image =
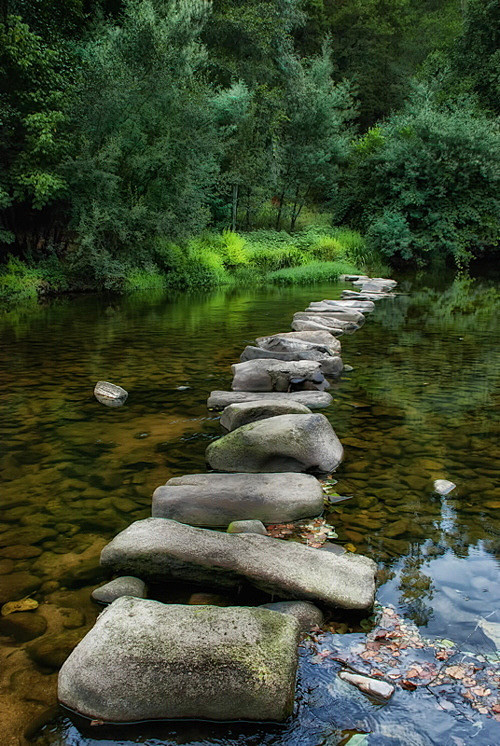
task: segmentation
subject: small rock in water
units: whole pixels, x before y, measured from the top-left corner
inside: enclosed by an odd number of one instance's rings
[[[227,529],[227,533],[250,533],[262,535],[267,535],[267,531],[263,523],[258,520],[240,520],[238,521],[234,521],[230,523]]]
[[[93,600],[105,604],[109,604],[123,596],[128,596],[140,598],[145,598],[147,594],[146,584],[139,578],[132,576],[121,576],[94,590],[91,595]]]
[[[104,381],[98,381],[94,389],[95,398],[101,403],[110,407],[118,407],[124,404],[128,397],[128,392],[120,386]]]
[[[182,391],[189,390],[190,388],[189,386],[185,385],[181,385],[176,387],[177,390]]]
[[[456,488],[456,484],[448,480],[440,479],[434,481],[434,489],[437,494],[444,496],[451,492],[452,490]]]
[[[345,364],[344,367],[344,372],[348,373],[353,371],[354,369],[351,365],[347,364]]]
[[[339,673],[339,678],[355,686],[363,692],[380,699],[387,700],[391,697],[395,690],[394,685],[386,682],[358,674],[355,674],[344,670]]]

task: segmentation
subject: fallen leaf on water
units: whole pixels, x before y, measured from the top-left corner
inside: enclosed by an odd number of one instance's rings
[[[350,552],[354,552],[353,553],[357,551],[357,548],[351,543],[346,543],[344,546],[345,549]]]
[[[477,696],[483,697],[488,695],[491,694],[491,690],[488,688],[478,686],[471,689],[471,692]]]
[[[454,666],[450,666],[445,669],[445,673],[451,677],[457,679],[463,679],[465,675],[465,672],[461,666],[456,665]]]
[[[28,597],[26,597],[20,600],[8,602],[3,605],[1,609],[1,615],[6,616],[12,613],[18,612],[22,612],[36,609],[39,605],[38,601]]]
[[[400,683],[401,687],[406,690],[413,691],[417,689],[417,685],[414,682],[407,679],[403,679]]]

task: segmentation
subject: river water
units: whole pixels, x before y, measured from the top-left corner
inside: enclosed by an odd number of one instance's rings
[[[384,707],[335,687],[332,670],[312,665],[308,649],[301,652],[296,716],[286,726],[256,725],[165,724],[108,730],[72,722],[63,711],[55,710],[57,670],[74,645],[92,625],[99,610],[89,599],[91,590],[102,581],[97,560],[103,544],[133,521],[149,516],[152,490],[173,476],[205,470],[204,451],[211,439],[220,435],[217,414],[205,408],[210,390],[230,388],[230,365],[256,336],[288,330],[292,314],[314,300],[339,297],[344,284],[291,288],[229,289],[171,297],[162,293],[113,298],[87,296],[16,307],[0,318],[1,481],[0,554],[0,603],[29,596],[40,603],[38,609],[14,614],[0,621],[2,725],[5,745],[23,743],[24,736],[43,746],[96,746],[100,744],[224,744],[228,746],[266,744],[398,744],[492,744],[499,741],[498,723],[476,712],[468,719],[435,707],[430,693],[400,692]],[[499,584],[500,507],[498,450],[500,354],[498,348],[500,295],[488,278],[426,276],[401,279],[398,297],[380,302],[359,332],[342,338],[343,359],[355,369],[332,386],[333,404],[325,412],[345,447],[345,460],[336,473],[338,493],[354,497],[335,505],[327,517],[338,533],[339,540],[380,563],[378,600],[415,623],[426,637],[445,637],[466,650],[493,654],[500,641]],[[128,389],[129,399],[122,409],[108,409],[95,401],[92,388],[98,379],[114,381]],[[433,494],[432,482],[438,478],[451,479],[458,487],[444,499]],[[193,589],[173,587],[171,598],[185,603]]]

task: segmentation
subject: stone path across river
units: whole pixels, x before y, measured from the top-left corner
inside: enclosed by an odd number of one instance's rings
[[[92,629],[63,664],[59,676],[59,702],[98,722],[122,722],[169,718],[206,718],[216,720],[285,720],[293,712],[298,643],[301,635],[322,619],[322,609],[370,610],[374,603],[376,563],[358,554],[322,550],[267,535],[263,526],[319,517],[323,509],[323,488],[313,474],[331,473],[343,458],[343,448],[326,416],[310,411],[330,405],[328,377],[339,378],[343,368],[339,336],[358,331],[377,300],[389,296],[395,281],[354,275],[342,278],[360,286],[360,292],[343,291],[343,300],[320,300],[294,315],[291,331],[256,339],[232,367],[232,390],[211,392],[208,408],[223,409],[221,420],[227,432],[207,447],[206,462],[219,472],[173,478],[154,492],[151,518],[131,524],[102,550],[101,565],[117,578],[93,593],[96,600],[111,600]],[[178,580],[238,593],[245,585],[287,601],[251,607],[167,604],[144,598],[147,583],[166,583]]]

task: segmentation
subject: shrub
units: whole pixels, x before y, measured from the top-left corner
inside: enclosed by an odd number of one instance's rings
[[[348,206],[343,216],[367,233],[367,247],[386,257],[406,260],[411,259],[420,264],[450,257],[459,265],[485,250],[497,247],[500,227],[500,132],[497,122],[478,111],[473,101],[464,99],[452,103],[437,102],[429,88],[420,85],[402,112],[394,115],[354,145],[350,170],[344,191]]]
[[[19,299],[36,298],[43,286],[43,280],[39,270],[31,267],[16,257],[9,256],[6,265],[0,270],[0,299],[7,300],[14,299]]]

